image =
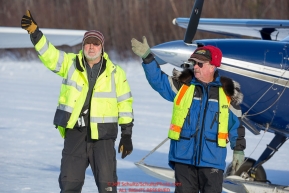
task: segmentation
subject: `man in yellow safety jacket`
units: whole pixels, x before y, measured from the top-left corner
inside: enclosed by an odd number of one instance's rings
[[[230,145],[234,151],[232,169],[236,172],[244,160],[244,150],[246,146],[245,137],[245,129],[240,123],[241,113],[240,104],[243,97],[238,84],[230,78],[222,77],[218,74],[217,67],[220,67],[222,55],[221,51],[216,47],[208,45],[197,48],[192,54],[186,63],[190,67],[181,72],[174,72],[174,76],[169,76],[163,72],[151,53],[145,36],[142,43],[133,38],[132,41],[132,51],[143,59],[143,67],[149,84],[164,98],[169,101],[173,102],[173,113],[169,129],[168,136],[171,140],[169,154],[169,164],[175,171],[175,178],[177,186],[175,188],[176,193],[222,193],[223,173],[226,165],[225,161],[227,152],[226,146],[229,139]]]
[[[62,193],[67,192],[80,192],[84,183],[86,168],[90,165],[92,169],[99,192],[117,192],[116,156],[116,152],[114,147],[118,132],[118,124],[121,128],[121,137],[118,152],[122,152],[122,158],[124,158],[132,152],[133,148],[131,137],[133,124],[133,115],[132,104],[133,100],[128,82],[125,73],[120,66],[116,65],[112,62],[104,51],[104,37],[101,32],[94,30],[89,31],[84,34],[82,45],[82,50],[77,54],[64,52],[55,48],[48,40],[38,27],[30,12],[29,10],[22,18],[21,25],[23,29],[27,30],[38,54],[41,61],[46,67],[63,78],[58,104],[54,119],[54,124],[64,139],[64,147],[62,152],[62,156],[59,180],[59,185]]]

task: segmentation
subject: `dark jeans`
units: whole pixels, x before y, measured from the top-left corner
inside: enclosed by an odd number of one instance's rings
[[[82,129],[69,129],[66,131],[66,135],[64,143],[64,148],[62,152],[61,167],[61,171],[59,177],[59,185],[62,193],[77,193],[81,192],[82,187],[84,183],[85,175],[86,168],[90,165],[95,179],[96,184],[100,193],[106,192],[115,193],[117,192],[115,184],[117,184],[116,163],[116,152],[114,146],[115,139],[101,140],[97,140],[93,142],[87,142],[86,138],[87,132],[87,127]]]
[[[216,168],[201,167],[197,167],[190,165],[175,162],[175,178],[176,180],[175,193],[220,193],[222,192],[223,174],[223,170],[215,169]]]

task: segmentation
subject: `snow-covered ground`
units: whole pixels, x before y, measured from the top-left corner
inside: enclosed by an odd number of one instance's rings
[[[58,181],[59,170],[63,140],[52,124],[62,79],[44,67],[39,60],[24,62],[11,57],[7,58],[0,58],[0,193],[17,193],[21,192],[38,193],[50,193],[59,192]],[[119,62],[127,74],[134,100],[135,125],[133,129],[133,141],[134,149],[131,155],[123,159],[117,153],[117,167],[118,179],[120,183],[119,192],[129,192],[129,188],[135,188],[132,183],[166,183],[148,175],[136,167],[134,163],[140,160],[162,141],[167,137],[167,131],[170,121],[172,104],[162,98],[150,87],[145,78],[144,73],[139,61],[132,61],[127,63]],[[285,185],[289,185],[289,144],[287,141],[268,163],[264,164],[268,179],[273,183]],[[251,157],[256,159],[263,151],[272,138],[272,134],[266,133],[261,141],[262,134],[256,137],[248,131],[246,135],[247,142],[246,157],[252,153]],[[145,160],[149,164],[167,167],[168,142]],[[91,171],[88,167],[86,174],[86,180],[82,192],[98,192]],[[170,65],[164,65],[161,69],[170,74],[174,66]],[[232,160],[232,151],[228,150],[227,164]],[[174,186],[164,186],[173,192]],[[119,137],[116,142],[117,149],[119,141]],[[140,188],[149,188],[149,186],[144,186]],[[162,188],[162,186],[155,186],[155,188]],[[260,145],[256,146],[261,139]]]

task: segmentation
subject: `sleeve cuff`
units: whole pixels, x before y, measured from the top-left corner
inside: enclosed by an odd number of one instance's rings
[[[147,57],[143,59],[143,63],[146,64],[150,63],[154,60],[154,56],[150,53]]]
[[[39,41],[43,35],[43,33],[39,30],[38,26],[37,28],[30,36],[31,42],[33,43],[34,47]]]

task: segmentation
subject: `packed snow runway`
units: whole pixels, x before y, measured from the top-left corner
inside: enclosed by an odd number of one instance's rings
[[[59,91],[62,79],[44,67],[39,60],[29,61],[24,62],[13,57],[0,59],[0,158],[0,192],[7,193],[27,192],[32,193],[53,193],[59,192],[58,179],[63,140],[52,123],[57,103]],[[123,159],[117,154],[118,192],[127,192],[151,190],[150,192],[174,192],[174,186],[170,183],[149,176],[136,167],[134,163],[140,160],[162,141],[167,137],[167,131],[170,121],[172,104],[159,96],[148,84],[139,61],[132,61],[127,63],[119,62],[120,66],[126,71],[134,99],[134,111],[135,119],[132,138],[134,149],[131,155]],[[267,173],[267,178],[274,184],[289,185],[289,145],[287,141],[269,161],[263,165]],[[247,131],[246,135],[247,143],[246,155],[256,159],[263,151],[272,138],[272,134],[266,133],[256,149],[256,146],[263,134],[256,136]],[[147,164],[167,167],[168,142],[145,160]],[[83,193],[97,192],[92,173],[89,167],[86,173],[86,180],[83,189]],[[166,73],[171,74],[173,66],[168,64],[161,67]],[[228,150],[227,164],[232,160],[232,151]],[[119,142],[119,137],[116,141],[116,149]]]

